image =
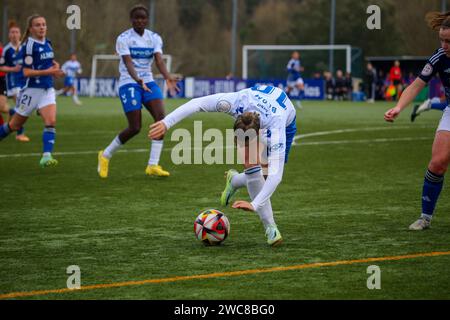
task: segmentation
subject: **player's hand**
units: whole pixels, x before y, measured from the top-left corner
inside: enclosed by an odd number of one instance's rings
[[[180,78],[173,75],[169,75],[171,76],[167,79],[166,80],[168,90],[171,96],[175,96],[179,91],[180,93],[180,88],[178,87],[177,83],[180,79]]]
[[[385,121],[390,122],[394,122],[395,118],[400,114],[401,110],[399,107],[395,107],[387,111],[384,115],[384,117]]]
[[[58,62],[54,61],[53,62],[53,67],[58,68],[56,69],[60,69],[60,64]]]
[[[238,200],[240,201],[235,201],[232,206],[232,208],[245,210],[246,211],[255,211],[255,210],[252,205],[252,204],[246,201],[244,201]]]
[[[140,79],[139,78],[138,83],[144,90],[145,91],[152,93],[150,92],[152,92],[150,88],[148,88],[144,82],[144,80],[143,79]]]
[[[153,140],[159,140],[164,136],[167,131],[167,128],[164,123],[165,122],[159,121],[150,125],[150,129],[148,135],[149,138]]]
[[[49,70],[51,75],[57,78],[62,77],[66,74],[59,68],[59,64],[54,62],[53,66],[48,69]]]

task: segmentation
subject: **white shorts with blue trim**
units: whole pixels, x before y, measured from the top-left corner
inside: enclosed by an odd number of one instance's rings
[[[45,107],[56,103],[55,92],[54,88],[43,89],[41,88],[24,88],[20,93],[17,100],[15,110],[18,114],[25,117],[29,117],[35,109],[41,109]]]

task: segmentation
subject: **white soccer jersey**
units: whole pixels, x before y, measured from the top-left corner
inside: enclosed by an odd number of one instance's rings
[[[232,93],[221,93],[194,99],[176,109],[162,120],[165,125],[168,129],[185,118],[197,112],[223,112],[235,118],[246,112],[257,112],[260,116],[260,128],[264,130],[267,135],[267,147],[269,151],[268,164],[269,170],[267,179],[262,190],[252,202],[253,206],[257,212],[268,201],[280,182],[283,174],[286,145],[286,128],[294,121],[296,114],[295,108],[283,90],[275,87],[262,85]]]
[[[80,74],[81,72],[81,64],[77,61],[68,60],[62,65],[61,69],[65,74],[67,77],[71,77],[75,78],[77,74]]]
[[[131,56],[135,70],[139,77],[146,83],[154,81],[151,69],[153,58],[155,53],[163,53],[162,49],[163,45],[162,39],[158,34],[146,29],[142,37],[132,28],[119,35],[116,42],[116,51],[119,56],[121,56],[119,67],[120,76],[119,87],[126,84],[137,83],[129,74],[125,64],[123,61],[122,56],[128,55]]]

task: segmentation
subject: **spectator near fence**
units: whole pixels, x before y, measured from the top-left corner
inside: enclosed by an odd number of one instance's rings
[[[377,83],[377,74],[375,69],[371,63],[369,62],[366,67],[365,78],[365,86],[366,96],[367,102],[372,103],[374,103],[375,99]]]
[[[328,100],[333,100],[334,96],[334,93],[335,83],[331,73],[332,72],[326,71],[324,73],[325,86],[326,96],[327,101]]]
[[[347,90],[346,79],[344,78],[342,70],[337,70],[336,73],[335,82],[334,80],[335,85],[334,92],[334,99],[339,101],[344,100],[347,94]]]

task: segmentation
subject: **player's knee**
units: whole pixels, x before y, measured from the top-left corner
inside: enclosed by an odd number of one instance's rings
[[[55,127],[56,125],[56,118],[52,118],[54,117],[47,119],[44,121],[45,126],[48,127]]]
[[[450,159],[447,159],[443,157],[436,157],[431,160],[429,166],[429,170],[435,174],[440,175],[444,175],[446,172],[448,168],[448,161]]]
[[[135,135],[139,134],[141,130],[141,125],[137,125],[129,127],[129,130],[130,134],[134,136]]]

